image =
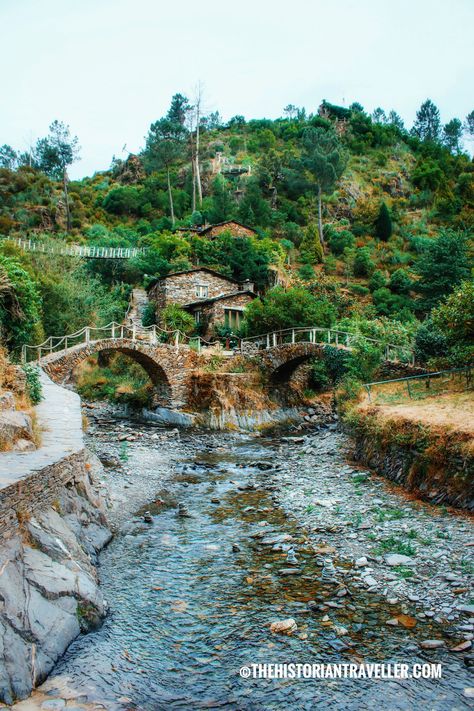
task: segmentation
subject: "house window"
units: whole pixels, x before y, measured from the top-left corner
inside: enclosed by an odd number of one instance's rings
[[[194,311],[194,316],[196,324],[199,324],[201,321],[202,316],[202,312],[199,308],[199,310]]]
[[[196,286],[196,296],[199,298],[207,298],[208,296],[208,285],[199,284],[197,285]]]
[[[232,309],[228,308],[230,309],[225,309],[225,326],[231,329],[239,329],[240,327],[242,316],[242,310]]]

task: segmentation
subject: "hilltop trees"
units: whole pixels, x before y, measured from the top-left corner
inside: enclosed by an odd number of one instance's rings
[[[467,117],[464,125],[464,129],[472,139],[474,136],[474,110],[469,113]]]
[[[323,251],[325,245],[322,215],[322,195],[333,190],[336,182],[341,176],[347,163],[347,156],[337,135],[334,131],[324,129],[320,127],[312,127],[305,129],[303,135],[303,166],[311,175],[315,183],[317,191],[318,221],[318,228],[319,238]]]
[[[426,141],[437,142],[440,137],[441,127],[440,114],[439,110],[431,100],[427,99],[416,113],[416,118],[411,133],[422,141]]]
[[[6,144],[0,147],[0,167],[10,169],[8,170],[13,170],[17,167],[18,161],[18,157],[16,151],[10,146]]]
[[[67,168],[79,159],[79,154],[80,148],[77,136],[71,136],[70,130],[69,126],[57,120],[56,120],[49,126],[49,136],[38,140],[35,151],[35,160],[38,168],[51,177],[58,180],[62,180],[65,200],[66,220],[66,228],[69,232],[71,228],[71,218],[68,188],[68,183]]]
[[[444,126],[442,138],[443,138],[443,143],[448,149],[452,153],[456,155],[461,152],[462,127],[462,123],[458,118],[454,118]]]
[[[174,227],[175,221],[175,216],[170,173],[174,164],[183,157],[185,146],[186,130],[183,125],[178,119],[182,116],[183,106],[181,101],[174,103],[177,105],[171,107],[167,117],[158,120],[151,125],[146,140],[146,144],[143,154],[145,165],[150,171],[166,170],[171,222]]]

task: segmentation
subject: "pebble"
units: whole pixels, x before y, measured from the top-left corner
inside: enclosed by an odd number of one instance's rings
[[[445,646],[445,644],[444,640],[430,639],[432,640],[425,640],[421,642],[420,641],[420,646],[424,649],[437,649]]]
[[[41,709],[44,711],[60,711],[65,708],[66,704],[64,699],[54,699],[45,701],[41,705]]]
[[[408,556],[400,554],[389,554],[385,556],[385,561],[389,566],[393,566],[406,565],[411,566],[415,564],[412,558]]]
[[[274,622],[270,624],[270,631],[275,634],[283,634],[290,635],[297,631],[297,626],[296,622],[293,618],[289,618],[284,620]]]

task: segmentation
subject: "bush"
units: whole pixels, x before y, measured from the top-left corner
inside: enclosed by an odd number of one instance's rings
[[[407,294],[413,286],[412,280],[408,274],[404,269],[401,268],[392,273],[390,280],[390,288],[394,293],[401,294]]]
[[[426,310],[436,305],[441,299],[451,293],[454,288],[462,281],[469,278],[470,272],[470,260],[468,252],[468,239],[464,233],[446,230],[441,233],[437,239],[431,241],[424,252],[419,257],[415,267],[421,279],[417,282],[416,287],[423,297],[422,305]]]
[[[420,325],[415,335],[414,350],[415,360],[421,363],[426,363],[432,358],[437,358],[446,355],[448,345],[446,337],[440,329],[436,327],[431,319],[428,319]]]
[[[369,284],[370,291],[375,291],[386,286],[387,282],[385,275],[381,270],[375,270],[370,279]]]
[[[369,276],[374,272],[375,266],[371,258],[371,250],[367,247],[363,247],[361,248],[357,248],[355,252],[353,268],[355,276]]]
[[[362,296],[368,295],[370,292],[369,288],[359,284],[351,284],[350,286],[350,290],[355,294]]]
[[[323,357],[327,373],[331,379],[332,383],[337,384],[341,379],[349,370],[352,357],[351,352],[327,345],[323,348]]]
[[[343,254],[346,249],[352,249],[355,244],[355,238],[351,231],[346,230],[341,231],[332,233],[328,239],[328,243],[330,248],[334,255],[339,256]]]
[[[412,311],[413,303],[407,296],[394,294],[387,288],[383,287],[373,292],[373,300],[377,313],[382,316],[396,316],[405,320]]]
[[[379,211],[375,224],[375,229],[376,235],[379,239],[383,241],[387,241],[391,237],[392,231],[392,223],[390,213],[385,203],[382,201]]]
[[[174,331],[178,330],[186,334],[192,333],[196,327],[196,323],[192,315],[186,311],[177,304],[169,304],[160,312],[160,326],[167,330]]]
[[[25,364],[23,368],[26,378],[26,382],[27,392],[31,401],[34,405],[38,404],[42,399],[42,385],[40,379],[39,369],[37,366],[30,364]]]
[[[310,385],[318,392],[326,390],[330,385],[330,379],[327,370],[326,365],[324,361],[319,359],[315,359],[311,364],[310,375]]]
[[[351,346],[352,350],[350,363],[348,371],[352,378],[356,379],[362,382],[367,382],[373,379],[382,361],[383,355],[383,350],[379,345],[372,343],[364,338],[360,338],[352,341]]]
[[[315,277],[315,272],[311,265],[309,264],[304,264],[299,268],[298,273],[299,277],[304,281],[309,281]]]
[[[36,284],[27,271],[21,267],[19,263],[12,258],[0,255],[0,329],[2,337],[11,349],[19,349],[24,343],[28,343],[37,330],[41,317],[41,300]]]
[[[263,297],[255,299],[247,308],[245,314],[244,328],[248,335],[263,333],[286,328],[311,326],[330,327],[334,322],[336,314],[334,306],[328,301],[324,299],[318,299],[303,287],[295,287],[286,290],[282,287],[274,287]]]
[[[142,319],[142,325],[146,327],[154,325],[157,323],[156,306],[154,302],[149,302],[146,306],[143,312]]]

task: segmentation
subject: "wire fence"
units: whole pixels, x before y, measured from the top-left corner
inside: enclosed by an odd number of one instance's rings
[[[472,367],[468,366],[462,368],[439,371],[420,375],[368,383],[364,384],[370,404],[400,404],[409,400],[419,400],[448,393],[464,392],[473,389]]]

